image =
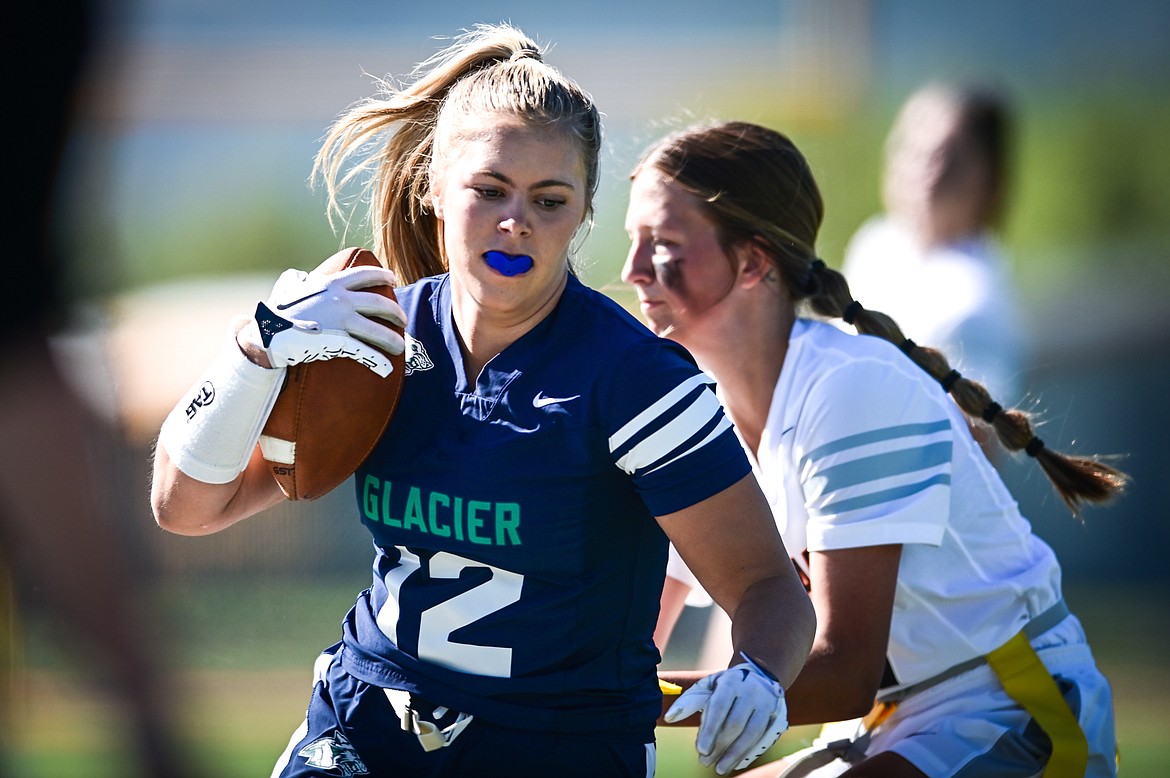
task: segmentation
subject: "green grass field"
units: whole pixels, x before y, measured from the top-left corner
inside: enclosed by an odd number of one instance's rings
[[[312,583],[296,585],[226,585],[167,592],[160,603],[169,615],[183,617],[183,650],[173,655],[191,753],[208,775],[223,778],[266,776],[303,714],[308,695],[312,661],[316,653],[336,638],[339,621],[356,591],[351,583]],[[25,631],[22,666],[14,677],[7,732],[11,754],[6,774],[28,778],[125,778],[129,773],[118,712],[52,639],[47,626],[30,619]],[[1114,685],[1123,777],[1165,776],[1170,754],[1170,629],[1165,622],[1166,588],[1101,586],[1071,588],[1066,597],[1087,627],[1098,661]],[[688,778],[716,775],[698,766],[693,756],[692,729],[668,729],[659,732],[659,777]],[[809,728],[795,728],[784,735],[772,752],[777,756],[804,745],[816,732]]]

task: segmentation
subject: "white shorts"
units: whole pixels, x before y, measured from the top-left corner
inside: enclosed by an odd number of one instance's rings
[[[1051,745],[1029,714],[1010,698],[989,666],[983,665],[902,700],[891,716],[873,731],[866,756],[889,750],[901,755],[930,778],[974,778],[1012,776],[1026,777],[1042,775]],[[1117,774],[1112,694],[1107,680],[1097,668],[1079,622],[1072,615],[1032,642],[1038,655],[1055,679],[1075,714],[1089,744],[1089,759],[1085,775],[1094,778],[1114,778]],[[850,766],[837,760],[809,775],[834,777]],[[841,737],[839,724],[835,731],[823,732],[818,744]]]

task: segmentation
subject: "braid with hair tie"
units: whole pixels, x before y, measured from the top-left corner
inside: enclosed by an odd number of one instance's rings
[[[846,324],[852,325],[857,314],[863,310],[863,305],[854,299],[845,309],[840,317],[844,320]]]
[[[940,382],[944,390],[948,393],[950,393],[955,384],[962,375],[959,371],[952,369]]]
[[[982,419],[989,424],[993,422],[996,417],[1003,409],[999,403],[993,401],[985,408],[981,415]]]
[[[816,293],[818,288],[816,275],[826,267],[825,263],[819,258],[814,258],[810,264],[803,277],[801,283],[802,288],[807,295],[812,295]]]

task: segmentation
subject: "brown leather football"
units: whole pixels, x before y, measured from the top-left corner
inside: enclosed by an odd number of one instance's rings
[[[393,365],[391,373],[384,379],[352,358],[338,358],[289,366],[285,382],[260,437],[261,449],[270,470],[286,497],[291,500],[313,500],[331,491],[351,476],[374,447],[391,419],[398,402],[405,373],[404,355],[388,355]],[[326,260],[312,272],[323,274],[335,273],[354,266],[382,264],[372,252],[361,248],[346,248]],[[395,300],[393,287],[386,285],[368,288]]]

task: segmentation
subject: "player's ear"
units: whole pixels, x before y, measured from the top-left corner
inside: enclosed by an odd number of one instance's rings
[[[437,172],[433,166],[428,169],[428,193],[427,198],[429,207],[437,219],[443,220],[443,213],[441,191],[441,178],[436,174]]]
[[[753,239],[740,243],[733,251],[733,258],[738,266],[737,276],[739,284],[745,287],[751,287],[761,282],[773,268],[770,255],[760,241]]]

